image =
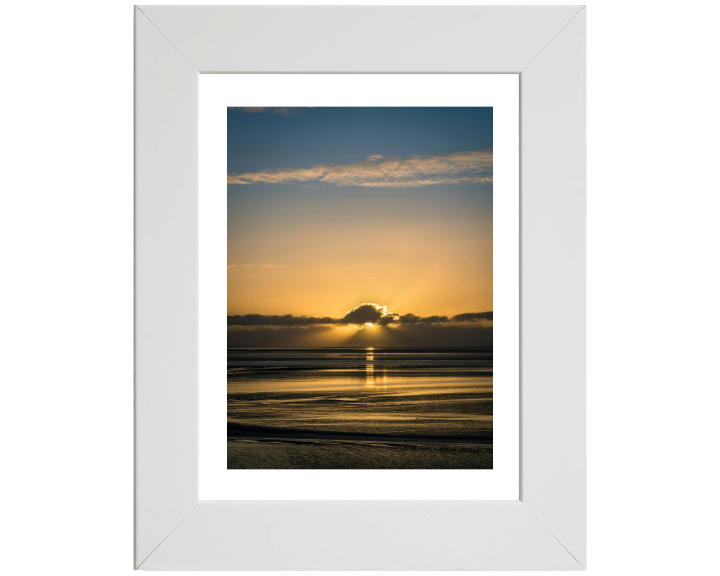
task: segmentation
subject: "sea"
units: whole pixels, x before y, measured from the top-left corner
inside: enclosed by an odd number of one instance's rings
[[[228,469],[492,469],[493,415],[493,348],[375,348],[227,349]]]

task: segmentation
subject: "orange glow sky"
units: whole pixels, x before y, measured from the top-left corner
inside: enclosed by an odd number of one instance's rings
[[[485,108],[384,109],[380,108],[317,108],[309,109],[228,109],[228,230],[227,315],[284,315],[340,318],[360,303],[376,303],[400,314],[449,316],[492,310],[492,110]]]

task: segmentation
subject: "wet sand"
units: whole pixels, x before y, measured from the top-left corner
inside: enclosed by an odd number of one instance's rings
[[[309,389],[266,383],[273,391],[258,391],[264,387],[249,386],[250,392],[238,392],[238,386],[230,386],[228,395],[227,466],[231,469],[492,469],[492,384],[488,379],[413,383],[406,380],[379,387],[338,385],[331,383]]]
[[[284,355],[287,367],[277,368],[277,358],[267,363],[265,357],[228,370],[227,397],[227,465],[229,469],[491,469],[493,464],[493,388],[492,373],[484,359],[469,353],[417,353],[384,353],[376,351],[363,354],[360,363],[355,355],[343,353],[339,360],[321,358],[322,364],[318,366],[317,352],[313,352],[312,366],[302,365],[303,357]]]

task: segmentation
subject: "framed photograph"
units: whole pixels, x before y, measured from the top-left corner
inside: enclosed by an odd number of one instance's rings
[[[444,75],[440,86],[433,75],[264,75],[214,75],[202,81],[200,93],[200,382],[227,382],[227,397],[218,386],[200,385],[200,500],[256,499],[413,500],[517,500],[519,495],[519,142],[518,79],[516,75]],[[234,104],[277,103],[281,100],[294,106],[238,106]]]
[[[585,12],[583,7],[149,7],[136,7],[136,503],[135,566],[141,569],[314,570],[584,569],[585,563],[585,156]]]

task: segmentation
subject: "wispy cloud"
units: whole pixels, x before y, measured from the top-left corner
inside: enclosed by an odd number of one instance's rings
[[[388,310],[387,306],[382,306],[372,303],[364,303],[347,312],[343,318],[294,316],[289,314],[285,315],[266,315],[252,314],[227,316],[227,326],[300,326],[323,325],[351,325],[361,327],[368,324],[384,326],[407,324],[411,325],[422,324],[472,323],[487,326],[492,324],[493,312],[471,313],[460,314],[450,318],[446,316],[438,316],[420,317],[410,313],[402,315]]]
[[[280,167],[261,171],[227,175],[227,183],[241,185],[262,183],[279,184],[295,183],[308,184],[327,184],[340,186],[389,187],[393,188],[414,187],[442,184],[479,184],[492,183],[492,172],[493,154],[492,150],[474,150],[431,156],[386,157],[376,154],[359,161],[339,164],[319,164],[309,168],[286,168]]]
[[[279,268],[286,268],[287,265],[267,263],[252,263],[248,264],[232,264],[227,266],[227,271],[235,268],[262,268],[266,269]]]
[[[278,114],[287,116],[291,116],[297,113],[302,108],[288,107],[229,107],[229,109],[241,111],[245,113],[261,113],[266,112]]]

